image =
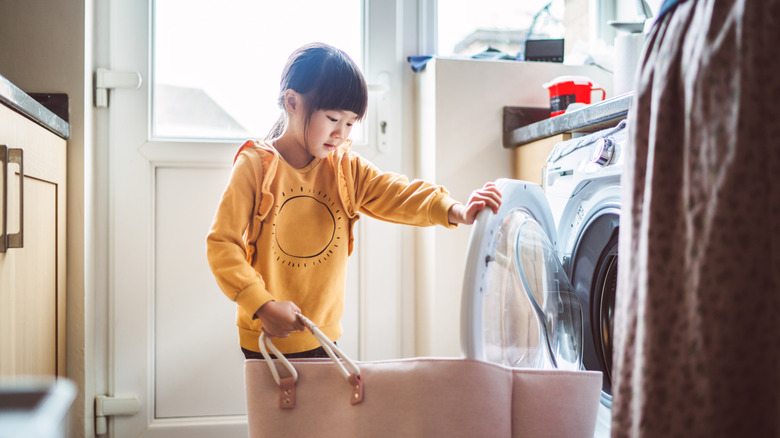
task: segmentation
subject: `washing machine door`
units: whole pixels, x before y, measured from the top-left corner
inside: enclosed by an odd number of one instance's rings
[[[551,212],[542,190],[537,184],[523,181],[503,179],[496,182],[502,194],[502,205],[497,214],[486,211],[480,214],[472,230],[465,272],[462,308],[462,346],[467,357],[493,362],[515,367],[573,369],[581,369],[583,328],[580,303],[560,263],[556,249],[556,233]]]

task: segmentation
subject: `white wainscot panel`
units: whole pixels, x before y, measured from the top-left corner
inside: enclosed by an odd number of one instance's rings
[[[198,167],[157,167],[155,171],[154,258],[154,365],[155,419],[245,415],[243,356],[240,350],[235,322],[235,305],[219,289],[207,263],[205,251],[205,239],[219,200],[229,176],[230,168]]]

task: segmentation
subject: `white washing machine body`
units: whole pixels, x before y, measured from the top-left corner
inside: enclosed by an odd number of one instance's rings
[[[482,212],[472,230],[465,273],[462,303],[462,348],[467,357],[519,367],[600,370],[605,378],[596,432],[597,437],[609,437],[611,397],[611,325],[617,274],[617,241],[620,207],[620,175],[622,171],[622,150],[625,143],[625,121],[616,128],[560,143],[549,157],[544,190],[535,183],[515,180],[501,180],[497,182],[503,196],[502,205],[497,214]]]
[[[558,235],[558,253],[562,264],[580,302],[583,312],[583,368],[603,372],[602,396],[595,437],[610,437],[612,393],[612,335],[615,298],[617,286],[618,242],[621,201],[621,180],[625,147],[627,142],[627,121],[622,121],[615,127],[557,144],[548,161],[544,184],[545,193],[550,203]]]

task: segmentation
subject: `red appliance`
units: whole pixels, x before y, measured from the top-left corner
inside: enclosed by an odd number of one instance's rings
[[[589,78],[582,76],[561,76],[548,83],[544,84],[543,87],[548,89],[550,98],[551,118],[564,113],[570,104],[577,103],[590,104],[592,91],[602,91],[601,101],[606,98],[606,93],[603,88],[595,87]]]

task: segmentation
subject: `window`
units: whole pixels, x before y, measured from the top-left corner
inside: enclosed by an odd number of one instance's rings
[[[563,18],[564,0],[526,0],[522,1],[510,0],[484,0],[477,2],[465,0],[438,0],[438,54],[442,56],[458,55],[471,56],[484,51],[489,47],[499,50],[515,57],[522,56],[526,39],[564,38]]]
[[[203,0],[158,0],[153,3],[152,68],[152,137],[174,139],[227,139],[264,138],[281,113],[276,103],[281,72],[287,58],[295,49],[308,42],[319,41],[333,45],[347,52],[359,65],[363,65],[363,0],[334,0],[327,2],[307,0],[264,1],[248,0],[226,0],[219,2]]]

